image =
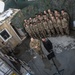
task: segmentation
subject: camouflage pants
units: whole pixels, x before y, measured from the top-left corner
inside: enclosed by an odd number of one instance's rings
[[[51,32],[54,36],[55,34],[54,28],[53,27],[52,29],[50,29]]]
[[[51,36],[51,33],[49,29],[46,29],[47,33],[47,35]]]
[[[62,29],[64,30],[64,31],[68,36],[69,34],[69,29],[70,28],[66,27]]]
[[[34,38],[38,38],[35,32],[34,31],[33,36]]]
[[[61,34],[64,35],[64,33],[62,27],[58,27]]]
[[[58,35],[59,35],[59,31],[58,27],[55,27],[55,30]]]
[[[40,32],[38,32],[40,31],[36,32],[37,38],[40,39],[41,39]]]

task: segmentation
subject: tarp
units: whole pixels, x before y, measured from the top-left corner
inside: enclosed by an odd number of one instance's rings
[[[4,10],[5,4],[3,1],[0,1],[0,12],[1,14]]]

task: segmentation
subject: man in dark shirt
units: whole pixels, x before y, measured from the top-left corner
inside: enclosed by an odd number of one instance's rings
[[[51,50],[52,52],[53,46],[50,40],[45,38],[43,38],[42,41],[45,48],[50,54]]]
[[[60,67],[60,63],[59,62],[56,58],[53,50],[53,46],[50,40],[45,38],[43,38],[42,41],[45,48],[49,53],[47,56],[47,57],[49,60],[53,59],[57,65],[59,67]],[[54,57],[55,57],[55,58],[54,59]]]

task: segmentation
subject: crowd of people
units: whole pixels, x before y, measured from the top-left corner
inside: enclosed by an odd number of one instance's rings
[[[30,37],[36,38],[40,38],[41,40],[42,37],[46,38],[46,37],[58,35],[62,35],[66,34],[69,35],[69,17],[68,13],[63,10],[61,10],[61,12],[56,11],[58,10],[51,11],[49,8],[46,12],[45,10],[44,12],[37,15],[33,18],[30,18],[26,20],[25,18],[24,22],[24,26],[27,33],[28,33]]]

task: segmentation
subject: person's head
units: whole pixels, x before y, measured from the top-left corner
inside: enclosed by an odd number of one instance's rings
[[[25,26],[28,27],[27,23]]]
[[[56,20],[60,18],[56,17]]]
[[[53,11],[55,12],[53,13],[58,14],[58,11],[56,10]]]
[[[25,18],[24,22],[26,23],[27,21]]]
[[[32,26],[32,24],[29,25]]]
[[[55,19],[53,15],[51,18],[53,21]]]
[[[52,10],[48,9],[48,13],[51,13],[51,11]]]
[[[29,23],[29,19],[28,18],[27,23]]]
[[[42,17],[40,16],[42,15],[38,15],[38,18]]]
[[[34,41],[34,38],[31,38],[31,41]]]
[[[45,42],[46,40],[46,38],[42,38],[42,41]]]
[[[64,10],[62,10],[61,13],[62,15],[64,12]]]
[[[31,18],[30,16],[29,20],[33,19]]]
[[[47,14],[46,10],[45,12],[44,10],[44,14]]]

